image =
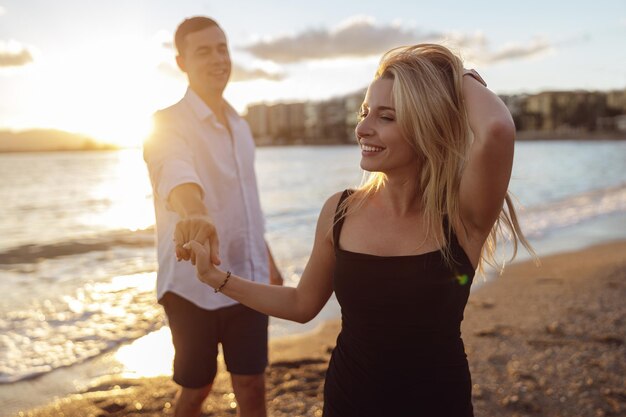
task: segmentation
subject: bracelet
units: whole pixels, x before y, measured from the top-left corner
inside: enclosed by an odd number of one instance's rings
[[[231,272],[229,271],[228,270],[225,278],[223,282],[216,288],[214,290],[215,293],[221,292],[224,287],[227,283],[229,279],[231,276]]]
[[[469,76],[473,78],[483,85],[483,86],[487,87],[487,85],[483,78],[479,75],[477,71],[473,69],[465,69],[463,75],[464,76]]]

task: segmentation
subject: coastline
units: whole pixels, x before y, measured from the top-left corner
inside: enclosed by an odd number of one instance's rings
[[[618,240],[570,252],[553,254],[542,258],[541,268],[527,260],[509,265],[503,275],[487,282],[471,294],[463,324],[463,335],[472,373],[475,412],[477,416],[499,415],[522,416],[611,416],[626,411],[626,388],[622,377],[626,372],[626,307],[623,302],[626,290],[626,240]],[[329,355],[340,327],[339,320],[330,320],[308,333],[271,340],[270,365],[266,373],[268,384],[268,407],[272,416],[320,416],[321,412],[323,379]],[[21,416],[43,417],[54,416],[144,416],[173,415],[172,404],[176,388],[168,377],[130,379],[118,376],[104,376],[80,393],[61,398],[43,407],[17,414]],[[205,407],[205,416],[236,415],[228,377],[221,367],[212,393]]]
[[[575,130],[551,131],[517,130],[516,135],[516,141],[615,141],[626,140],[626,132],[622,131],[581,131]],[[87,137],[86,142],[75,146],[71,145],[51,146],[43,145],[4,147],[0,147],[0,154],[41,153],[72,152],[110,152],[136,148],[123,148],[119,146],[104,142],[100,143],[88,138]],[[296,140],[292,142],[280,141],[257,141],[256,146],[261,148],[266,147],[323,146],[348,146],[357,144],[352,138],[348,137],[341,141],[310,141]]]

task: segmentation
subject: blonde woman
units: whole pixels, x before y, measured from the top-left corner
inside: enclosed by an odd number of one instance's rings
[[[279,287],[254,283],[221,270],[209,262],[211,245],[190,241],[200,280],[239,302],[269,315],[305,323],[315,317],[334,291],[342,310],[342,329],[331,357],[325,383],[324,416],[406,416],[451,417],[472,416],[471,383],[460,327],[474,274],[483,262],[493,260],[496,233],[504,226],[516,242],[527,244],[520,231],[507,191],[513,159],[515,128],[507,108],[474,71],[465,70],[459,58],[440,45],[424,44],[394,49],[385,54],[365,97],[356,131],[362,154],[361,168],[372,173],[368,181],[358,189],[339,192],[328,199],[320,212],[313,250],[297,288]]]

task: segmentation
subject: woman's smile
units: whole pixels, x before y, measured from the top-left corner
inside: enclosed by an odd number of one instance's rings
[[[384,147],[377,146],[373,145],[365,144],[361,142],[360,145],[362,151],[362,155],[365,156],[373,156],[379,153],[385,149]]]

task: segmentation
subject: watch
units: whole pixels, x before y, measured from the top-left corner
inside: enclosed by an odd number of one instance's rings
[[[463,75],[464,76],[470,76],[479,82],[484,86],[487,87],[487,85],[483,78],[482,78],[476,70],[472,69],[465,69]]]

